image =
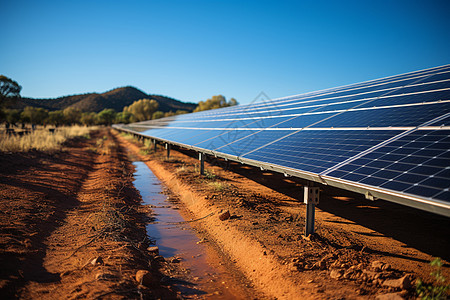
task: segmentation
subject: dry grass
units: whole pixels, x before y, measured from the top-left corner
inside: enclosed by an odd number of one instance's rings
[[[93,127],[77,126],[72,126],[68,127],[61,127],[56,129],[54,133],[52,133],[47,130],[36,130],[30,133],[21,136],[17,135],[8,135],[5,133],[0,133],[0,152],[26,152],[31,150],[46,151],[51,151],[60,150],[63,143],[67,140],[71,138],[80,136],[89,137],[89,132],[95,128]]]
[[[214,181],[212,182],[208,182],[208,186],[209,186],[217,192],[221,192],[229,189],[231,187],[226,183],[218,181]]]

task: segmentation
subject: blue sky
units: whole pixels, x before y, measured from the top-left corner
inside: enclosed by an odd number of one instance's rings
[[[91,92],[102,92],[121,86],[132,85],[148,93],[167,95],[183,101],[197,102],[218,94],[235,98],[241,103],[249,103],[261,92],[275,98],[354,83],[450,63],[450,1],[425,0],[421,1],[280,1],[93,1],[31,1],[16,0],[0,2],[0,18],[4,28],[0,45],[0,72],[23,85],[22,96],[41,98]]]

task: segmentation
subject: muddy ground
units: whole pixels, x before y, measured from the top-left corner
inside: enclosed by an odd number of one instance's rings
[[[138,142],[127,139],[115,132],[106,129],[92,134],[90,139],[78,139],[65,144],[63,152],[53,153],[0,154],[0,225],[0,298],[5,299],[13,298],[36,299],[143,299],[176,299],[180,295],[165,279],[168,271],[177,267],[146,251],[151,242],[146,236],[145,225],[151,218],[151,212],[140,205],[141,197],[133,186],[133,168],[127,154],[131,153],[144,161],[171,190],[172,196],[178,198],[188,219],[198,220],[191,223],[199,233],[203,242],[208,243],[230,264],[230,269],[246,278],[244,284],[255,290],[255,299],[370,299],[388,293],[405,298],[415,298],[414,279],[421,278],[431,282],[429,262],[436,256],[444,260],[443,274],[448,278],[450,274],[448,262],[450,258],[449,219],[382,201],[371,202],[357,195],[323,187],[316,215],[317,234],[309,239],[303,237],[305,208],[301,202],[303,181],[213,158],[206,165],[206,176],[199,175],[199,165],[194,153],[172,150],[168,160],[162,147],[155,153]],[[150,273],[143,285],[135,280],[137,270],[146,270]],[[222,210],[230,210],[231,218],[221,221],[218,214]]]

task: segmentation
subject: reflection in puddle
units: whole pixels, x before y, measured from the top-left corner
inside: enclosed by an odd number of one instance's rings
[[[146,226],[149,237],[156,241],[160,254],[170,261],[180,264],[180,269],[183,274],[173,274],[170,282],[180,290],[184,298],[199,299],[211,297],[215,299],[247,299],[243,291],[225,268],[220,260],[213,250],[204,243],[202,239],[196,236],[195,232],[188,223],[179,223],[184,221],[177,204],[169,201],[167,196],[163,194],[163,186],[159,180],[143,162],[133,162],[136,169],[134,185],[141,195],[145,205],[150,205],[154,213],[155,220]]]

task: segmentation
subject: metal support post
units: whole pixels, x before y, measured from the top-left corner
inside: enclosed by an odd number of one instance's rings
[[[304,189],[304,202],[307,206],[306,213],[305,236],[307,236],[311,234],[314,234],[315,230],[314,231],[315,215],[315,207],[319,202],[319,189],[320,188],[316,187],[305,186]]]
[[[157,150],[157,143],[156,139],[153,139],[154,152],[158,151]]]
[[[199,152],[200,168],[200,175],[204,175],[204,157],[205,155],[203,153]]]
[[[167,155],[167,159],[170,159],[170,153],[171,145],[168,143],[166,143],[165,146]]]

